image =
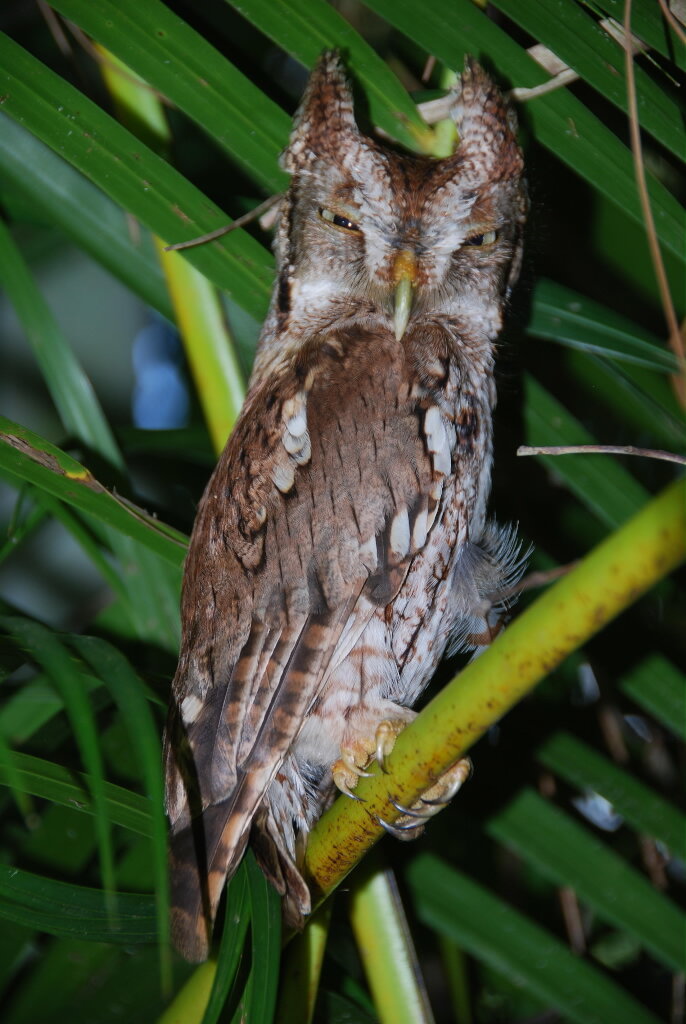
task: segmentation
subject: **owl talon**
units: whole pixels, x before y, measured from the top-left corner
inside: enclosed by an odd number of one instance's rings
[[[392,824],[387,822],[377,815],[376,820],[384,829],[388,833],[396,838],[405,839],[415,837],[408,837],[407,833],[412,832],[420,833],[423,829],[423,825],[418,825],[412,822],[399,824],[397,823]]]
[[[411,818],[422,819],[427,819],[437,812],[433,811],[423,811],[416,806],[408,808],[391,798],[391,804],[403,815]],[[426,803],[428,802],[420,798],[420,803]],[[433,801],[429,801],[429,803],[433,803]]]
[[[339,791],[350,798],[364,802],[362,798],[353,794],[352,790],[356,787],[360,777],[367,777],[372,773],[368,772],[355,761],[354,753],[347,749],[341,751],[341,757],[332,765],[332,773],[333,781]],[[365,766],[369,758],[365,753],[361,759]]]
[[[375,758],[383,774],[389,774],[385,761],[393,749],[397,737],[406,726],[408,724],[406,720],[396,719],[387,719],[380,722],[376,729],[375,736]]]
[[[473,768],[470,758],[462,758],[443,774],[435,784],[420,797],[420,803],[435,810],[427,812],[430,815],[437,812],[443,807],[450,803],[462,786],[471,776]]]
[[[362,802],[362,803],[366,802],[365,798],[358,795],[346,787],[338,786],[339,791],[344,795],[349,798],[355,801]]]

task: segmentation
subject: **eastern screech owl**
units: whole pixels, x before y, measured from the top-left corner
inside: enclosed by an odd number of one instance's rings
[[[186,566],[182,603],[183,639],[166,736],[167,811],[171,820],[172,924],[175,946],[192,961],[205,958],[222,886],[236,869],[251,834],[259,862],[283,896],[286,919],[297,924],[310,910],[310,895],[298,867],[308,832],[339,789],[348,790],[380,745],[379,723],[406,723],[448,645],[470,649],[487,642],[493,606],[518,569],[514,535],[485,520],[491,470],[494,342],[501,328],[506,300],[519,269],[527,202],[514,116],[488,76],[470,60],[453,92],[451,110],[460,136],[457,151],[446,160],[401,154],[361,134],[354,119],[351,92],[336,53],[327,53],[312,73],[282,164],[293,178],[282,205],[276,245],[278,276],[245,405],[199,507]]]

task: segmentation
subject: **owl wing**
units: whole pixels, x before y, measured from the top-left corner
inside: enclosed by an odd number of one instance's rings
[[[193,535],[186,571],[183,606],[184,636],[166,742],[167,804],[171,821],[172,925],[175,944],[190,960],[206,957],[211,928],[225,879],[235,870],[248,840],[251,821],[321,689],[332,660],[341,661],[341,636],[348,651],[377,607],[389,604],[401,585],[418,542],[424,544],[435,500],[438,460],[425,425],[436,420],[418,405],[402,349],[393,339],[367,335],[358,329],[321,340],[312,356],[274,383],[254,388],[206,492]]]

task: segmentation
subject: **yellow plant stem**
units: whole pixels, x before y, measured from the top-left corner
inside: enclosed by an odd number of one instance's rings
[[[350,902],[350,918],[358,949],[381,1024],[433,1024],[434,1020],[421,976],[413,943],[393,872],[385,866],[378,851],[373,851],[356,872]]]
[[[244,382],[216,288],[178,252],[164,252],[164,243],[155,237],[155,243],[166,279],[177,322],[215,452],[222,451],[240,409],[244,395]],[[102,59],[101,72],[115,103],[119,117],[129,128],[160,153],[166,153],[170,140],[164,109],[157,95],[134,73],[104,48],[98,46]]]
[[[450,989],[454,1019],[455,1024],[472,1024],[469,990],[469,980],[467,966],[467,957],[460,947],[456,942],[444,935],[438,935],[439,945],[445,975]]]
[[[388,775],[375,770],[371,777],[361,779],[356,790],[357,801],[341,797],[318,823],[309,838],[305,867],[315,905],[335,888],[384,833],[377,818],[393,823],[400,816],[392,801],[409,806],[447,770],[480,736],[563,660],[686,558],[686,483],[680,479],[602,543],[513,622],[482,655],[475,660],[424,709],[413,724],[401,733],[388,760]]]
[[[101,57],[100,70],[106,86],[112,98],[118,118],[139,138],[161,155],[166,156],[171,140],[166,114],[157,94],[134,72],[122,61],[100,44],[94,44],[94,48]]]
[[[157,1020],[157,1024],[201,1024],[209,999],[216,972],[216,961],[210,960],[197,967],[184,985],[176,994],[171,1004],[161,1015]]]
[[[161,241],[155,239],[165,277],[174,308],[177,323],[214,447],[217,453],[222,451],[242,404],[244,392],[242,375],[228,331],[216,288],[178,252],[165,252]]]
[[[309,921],[304,931],[294,937],[282,961],[280,990],[277,1009],[275,1017],[276,1024],[310,1024],[313,1016],[319,985],[319,981],[330,924],[332,901],[328,901]]]

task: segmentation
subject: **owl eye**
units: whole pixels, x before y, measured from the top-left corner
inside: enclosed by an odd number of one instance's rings
[[[492,230],[481,234],[474,235],[466,239],[463,244],[466,246],[480,247],[492,244],[497,239],[497,232]]]
[[[356,232],[361,230],[359,226],[347,218],[343,216],[336,214],[325,208],[319,208],[319,214],[322,219],[334,225],[347,231]]]

